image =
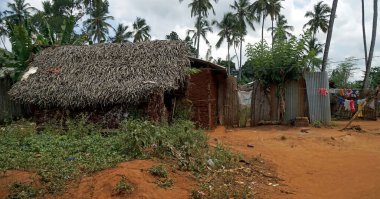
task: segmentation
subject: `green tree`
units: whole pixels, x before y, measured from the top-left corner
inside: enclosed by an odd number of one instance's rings
[[[134,35],[134,42],[149,41],[151,37],[149,33],[151,29],[149,25],[147,25],[145,19],[137,17],[136,21],[133,23]]]
[[[196,17],[196,21],[195,25],[196,31],[197,36],[193,38],[195,38],[198,40],[196,42],[195,40],[197,52],[196,55],[197,59],[199,56],[199,47],[200,43],[199,41],[201,37],[204,37],[201,35],[203,30],[201,29],[203,26],[205,22],[205,18],[209,17],[208,16],[209,11],[211,10],[215,16],[215,12],[213,6],[210,1],[211,0],[192,0],[192,2],[188,4],[188,8],[189,6],[191,9],[191,17]],[[181,2],[183,2],[183,0],[178,0]],[[217,2],[217,0],[214,0],[214,2]]]
[[[320,1],[313,7],[313,11],[307,11],[305,15],[306,18],[310,18],[310,19],[304,26],[304,28],[308,27],[312,34],[312,37],[315,38],[315,34],[320,30],[325,33],[328,29],[331,10],[331,8],[326,4],[322,2],[324,1]]]
[[[226,13],[223,18],[220,22],[216,21],[213,21],[213,25],[216,25],[217,28],[220,29],[219,34],[218,32],[219,39],[215,47],[220,48],[223,42],[226,41],[227,43],[227,64],[231,63],[230,54],[230,48],[234,41],[234,37],[236,36],[236,27],[238,23],[237,18],[231,13]],[[231,74],[230,65],[228,65],[227,68],[228,74]]]
[[[90,13],[90,18],[85,21],[84,25],[92,41],[95,43],[105,42],[107,39],[109,33],[109,29],[113,29],[113,27],[106,21],[115,19],[111,16],[108,16],[108,5],[109,7],[107,0],[102,3],[96,4],[96,6]]]
[[[357,69],[355,66],[354,58],[352,57],[348,57],[350,58],[346,58],[345,61],[339,64],[338,65],[332,72],[330,77],[330,81],[332,81],[335,85],[336,87],[341,88],[348,88],[351,86],[351,82],[349,80],[352,76],[353,75],[353,71]]]
[[[238,60],[239,66],[239,73],[238,77],[239,81],[241,79],[242,71],[241,69],[242,65],[242,50],[244,38],[247,33],[247,25],[253,30],[255,30],[254,26],[252,22],[254,20],[255,20],[249,0],[241,0],[237,1],[233,1],[235,2],[230,6],[235,12],[235,16],[237,20],[237,24],[235,27],[236,31],[234,31],[234,35],[236,35],[236,39],[239,39],[240,55]]]
[[[287,20],[284,15],[280,15],[277,20],[276,23],[276,27],[270,27],[266,30],[273,32],[275,41],[277,39],[283,39],[285,40],[293,36],[294,35],[290,32],[294,30],[294,27],[289,25],[288,24]],[[282,30],[284,34],[279,34]]]
[[[112,39],[112,42],[115,43],[121,43],[130,41],[128,39],[132,38],[133,36],[133,32],[129,31],[128,30],[128,26],[124,26],[123,24],[118,24],[117,28],[116,29],[115,35]]]
[[[6,27],[5,20],[1,12],[0,13],[0,40],[5,50],[7,50],[5,43],[5,38],[8,34],[8,31]]]
[[[270,15],[271,21],[271,26],[272,30],[271,33],[272,41],[272,45],[273,47],[274,39],[274,20],[277,20],[280,15],[281,7],[282,9],[281,2],[283,0],[269,0],[268,10],[267,10],[269,17]]]
[[[371,71],[369,75],[370,83],[370,88],[374,89],[378,86],[380,85],[380,66],[372,68],[371,67]]]
[[[165,38],[168,40],[176,41],[180,41],[181,40],[178,35],[175,31],[173,31],[167,35],[166,36]]]
[[[206,44],[209,44],[209,42],[207,39],[207,34],[208,32],[212,32],[212,28],[210,25],[209,21],[208,21],[202,17],[202,19],[200,19],[196,20],[195,29],[191,29],[187,31],[187,35],[190,36],[191,39],[193,43],[197,50],[197,54],[199,57],[199,51],[200,39],[202,38],[205,40]]]
[[[37,10],[36,8],[32,7],[31,6],[29,3],[25,3],[25,0],[14,0],[13,3],[9,2],[8,3],[7,5],[9,10],[5,10],[4,13],[5,14],[7,19],[10,23],[20,25],[20,24],[24,24],[25,20],[29,19],[31,16],[32,12],[36,12]]]
[[[264,29],[265,19],[268,15],[268,13],[270,9],[270,5],[269,0],[255,0],[253,4],[250,6],[253,8],[251,8],[258,22],[262,21],[262,29],[261,33],[262,39],[261,37],[261,42],[264,42]]]

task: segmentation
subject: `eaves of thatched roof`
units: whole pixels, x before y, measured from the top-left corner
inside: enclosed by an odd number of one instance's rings
[[[44,50],[31,62],[22,79],[12,87],[9,93],[15,100],[44,107],[80,108],[105,106],[129,103],[135,103],[146,99],[151,93],[173,90],[177,89],[182,86],[186,78],[186,67],[190,67],[190,63],[188,50],[185,44],[181,42],[171,41],[153,41],[149,42],[114,44],[102,44],[87,46],[71,46],[51,47]]]

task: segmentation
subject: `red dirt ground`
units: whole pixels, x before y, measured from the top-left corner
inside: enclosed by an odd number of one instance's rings
[[[210,145],[214,145],[218,142],[224,143],[232,149],[243,153],[247,158],[259,155],[277,170],[278,176],[284,180],[277,191],[267,192],[260,196],[267,198],[317,199],[324,198],[344,199],[349,198],[371,199],[380,198],[380,121],[375,122],[354,122],[354,125],[360,125],[366,132],[347,131],[343,133],[337,130],[347,122],[337,122],[337,126],[332,129],[324,128],[310,128],[309,133],[301,133],[299,128],[294,128],[283,126],[264,126],[253,128],[227,130],[220,126],[214,131],[209,133],[210,139]],[[111,198],[114,187],[120,179],[120,175],[125,175],[128,181],[135,185],[135,191],[126,198],[188,198],[191,190],[196,187],[195,179],[188,173],[170,171],[169,175],[174,181],[174,185],[169,189],[159,188],[155,183],[155,178],[146,171],[154,165],[160,164],[159,160],[136,160],[119,164],[115,167],[97,173],[91,176],[85,177],[78,182],[72,182],[63,195],[58,197],[63,199],[88,198]],[[16,181],[26,182],[33,181],[34,174],[22,171],[8,171],[4,174],[0,173],[0,198],[6,197],[8,193],[8,185]],[[252,144],[255,148],[247,147],[247,144]]]
[[[347,131],[343,132],[338,131],[346,122],[336,122],[337,126],[332,129],[320,128],[322,129],[310,128],[309,133],[301,133],[299,128],[293,128],[281,126],[264,126],[248,129],[235,129],[226,131],[223,127],[219,127],[213,132],[209,134],[213,141],[217,141],[226,144],[234,150],[238,151],[248,156],[259,155],[264,159],[272,162],[275,166],[279,176],[282,179],[287,191],[291,192],[291,194],[278,194],[274,193],[267,198],[277,198],[314,199],[326,198],[343,199],[366,198],[371,199],[380,198],[380,122],[359,121],[355,121],[353,125],[360,125],[366,132]],[[248,148],[246,144],[253,144],[254,148]]]

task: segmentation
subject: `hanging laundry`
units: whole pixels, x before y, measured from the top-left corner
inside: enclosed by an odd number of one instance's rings
[[[352,90],[351,96],[352,98],[356,98],[357,97],[356,94],[356,90]]]
[[[344,89],[340,89],[340,94],[343,98],[345,96],[345,92]]]
[[[338,95],[338,101],[339,105],[344,105],[345,101],[346,100],[342,97],[339,97]]]
[[[360,109],[360,112],[358,113],[358,117],[362,118],[363,116],[363,107],[364,109],[363,105],[364,107],[364,102],[367,100],[363,99],[359,99],[361,100],[357,100],[358,108],[358,112]]]
[[[344,105],[346,111],[350,111],[350,100],[346,100],[345,98]]]
[[[328,94],[328,90],[325,88],[319,88],[318,90],[319,94],[321,94],[323,96],[327,96]]]
[[[352,91],[351,89],[347,89],[346,92],[346,97],[351,97]]]
[[[356,97],[359,97],[360,92],[358,91],[360,90],[356,90],[355,93]]]
[[[356,112],[355,111],[355,104],[354,100],[350,100],[350,108],[352,113]]]

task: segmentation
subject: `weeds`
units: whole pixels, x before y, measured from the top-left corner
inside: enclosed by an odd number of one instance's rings
[[[149,169],[149,173],[154,176],[156,176],[162,178],[167,178],[168,176],[168,174],[166,168],[162,165],[156,165],[158,166],[153,166],[153,167]]]
[[[162,179],[157,179],[155,183],[160,187],[166,189],[172,187],[174,183],[172,179],[168,178],[160,178]]]
[[[11,184],[9,188],[10,193],[7,198],[10,199],[23,199],[36,198],[38,193],[38,190],[33,187],[30,183],[26,183],[16,182],[12,184]]]
[[[121,177],[121,178],[116,185],[113,191],[113,195],[122,196],[127,194],[131,194],[134,190],[135,189],[133,185],[134,184],[129,183],[124,175],[120,175]]]

